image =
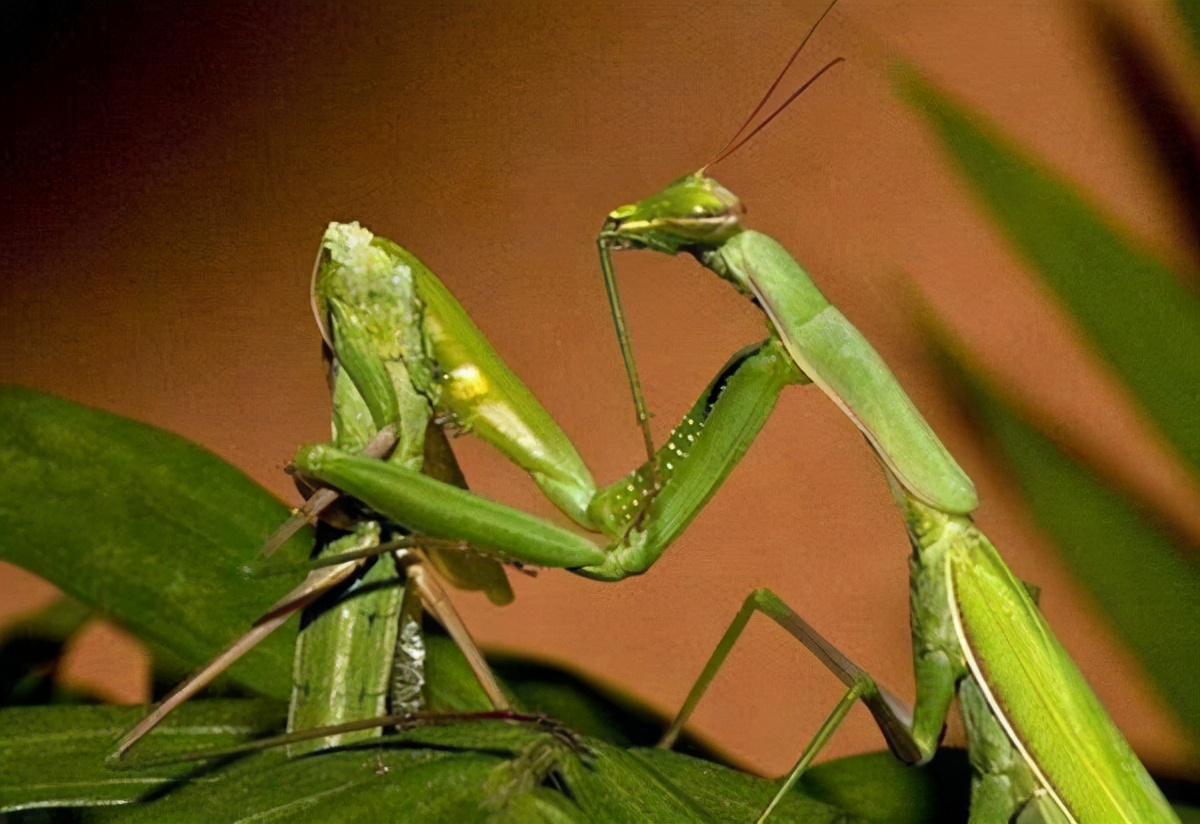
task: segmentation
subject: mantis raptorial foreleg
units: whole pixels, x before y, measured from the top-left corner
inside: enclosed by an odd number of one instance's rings
[[[606,548],[543,520],[407,470],[325,446],[307,447],[298,452],[294,462],[304,474],[336,487],[375,510],[433,537],[464,540],[499,557],[536,565],[564,567],[597,580],[616,580],[647,570],[692,519],[732,469],[764,423],[782,386],[803,380],[777,343],[770,340],[734,355],[678,425],[654,459],[661,488],[653,491],[647,465],[595,494],[587,513],[595,519],[595,527],[615,537]]]

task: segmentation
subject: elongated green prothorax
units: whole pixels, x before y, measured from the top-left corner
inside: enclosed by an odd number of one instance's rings
[[[918,499],[949,513],[969,514],[978,504],[973,484],[931,430],[881,358],[851,323],[828,301],[801,266],[774,239],[741,226],[743,210],[739,198],[702,171],[674,181],[656,195],[612,211],[599,238],[610,295],[616,291],[608,249],[648,249],[670,254],[687,253],[757,303],[767,316],[769,329],[788,351],[797,367],[843,409],[860,429],[890,472]],[[627,332],[618,327],[631,381],[635,373]],[[640,418],[646,414],[635,383]]]

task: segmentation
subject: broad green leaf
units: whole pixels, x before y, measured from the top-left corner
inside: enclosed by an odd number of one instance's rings
[[[131,764],[115,769],[103,760],[121,731],[138,716],[133,708],[74,707],[70,708],[17,708],[0,711],[0,810],[38,807],[108,805],[142,800],[138,805],[94,810],[88,817],[126,821],[188,821],[247,820],[270,814],[273,820],[402,821],[750,821],[770,796],[775,783],[675,753],[624,750],[593,740],[494,720],[418,729],[375,743],[288,760],[280,749],[211,760],[154,766]],[[207,700],[187,705],[146,743],[153,756],[218,747],[252,738],[282,722],[282,705],[248,700]],[[852,821],[830,806],[795,793],[780,809],[780,821]]]
[[[1062,301],[1096,348],[1111,364],[1145,410],[1193,469],[1200,469],[1200,416],[1197,412],[1196,393],[1200,377],[1200,302],[1157,260],[1129,241],[1068,183],[1017,148],[977,114],[957,104],[910,69],[899,76],[900,91],[927,120],[970,187],[1016,249]]]
[[[635,758],[644,765],[652,768],[662,781],[684,789],[690,802],[700,807],[717,821],[744,822],[755,821],[775,795],[780,782],[758,778],[700,759],[658,749],[634,749],[626,752],[626,758]],[[783,799],[769,820],[812,822],[836,822],[846,824],[873,820],[855,812],[851,807],[840,807],[796,789]],[[664,816],[650,820],[672,820]]]
[[[509,805],[517,795],[545,782],[561,787],[576,802],[575,818],[593,821],[710,821],[712,812],[688,790],[640,758],[638,752],[614,747],[598,740],[577,737],[572,745],[565,737],[528,727],[493,721],[417,730],[401,734],[403,740],[439,747],[506,749],[514,758],[495,767],[485,784],[482,805],[496,810]],[[752,801],[745,814],[750,818],[763,797],[769,798],[771,782],[740,775],[750,788],[738,787]],[[681,760],[735,776],[731,770],[669,753],[670,760]],[[685,769],[681,777],[697,779],[701,773]]]
[[[145,795],[169,789],[178,778],[197,772],[197,764],[188,763],[142,769],[126,766],[118,770],[105,761],[118,739],[141,715],[140,708],[107,706],[57,706],[0,708],[0,811],[34,807],[85,806],[130,802]],[[209,700],[186,704],[149,738],[138,753],[151,752],[158,755],[233,744],[282,725],[285,709],[282,704],[259,700]]]
[[[0,387],[0,558],[39,574],[79,600],[112,617],[140,637],[172,652],[194,668],[242,633],[258,615],[294,583],[290,578],[250,578],[240,567],[254,556],[265,537],[289,515],[286,508],[236,469],[205,450],[169,432],[27,389]],[[260,694],[283,699],[289,695],[294,625],[287,625],[230,670],[232,680]],[[294,539],[284,551],[304,557],[312,539],[307,533]]]
[[[1052,441],[1032,427],[960,356],[953,344],[943,344],[942,351],[969,398],[970,404],[1006,458],[1038,523],[1051,537],[1073,574],[1088,587],[1124,642],[1132,649],[1180,720],[1196,733],[1200,733],[1200,661],[1194,653],[1200,648],[1200,566],[1183,559],[1171,535],[1148,514],[1058,448]]]
[[[181,783],[169,793],[132,807],[93,812],[90,817],[125,822],[176,822],[247,821],[268,817],[273,821],[402,822],[487,822],[492,812],[484,807],[483,787],[491,771],[505,759],[492,753],[364,746],[288,760],[274,753],[246,757],[236,769],[217,769],[204,780]],[[563,806],[550,790],[533,790],[538,797],[527,802],[527,809],[546,806],[562,820],[580,820],[578,815],[561,815]],[[555,819],[550,815],[536,815],[526,820]]]
[[[623,748],[547,728],[489,720],[415,729],[389,739],[288,760],[282,749],[152,766],[154,759],[238,744],[276,730],[283,723],[284,705],[267,700],[201,700],[186,705],[118,768],[105,761],[117,738],[139,715],[139,709],[126,707],[52,707],[0,709],[0,811],[54,807],[74,808],[73,819],[159,822],[270,819],[289,821],[475,821],[485,822],[751,821],[765,805],[779,784],[674,752]],[[885,752],[828,762],[811,770],[777,810],[777,821],[912,824],[965,821],[969,773],[965,752],[946,749],[925,769],[906,768]]]
[[[799,783],[799,788],[810,796],[869,820],[894,824],[921,824],[925,822],[967,821],[971,770],[964,749],[941,749],[930,764],[920,769],[906,766],[887,751],[840,759],[818,765],[805,774]]]

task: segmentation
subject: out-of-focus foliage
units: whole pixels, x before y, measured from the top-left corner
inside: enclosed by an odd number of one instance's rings
[[[1191,0],[1175,0],[1175,5],[1182,23],[1191,39],[1196,58],[1200,60],[1200,5]]]
[[[1200,464],[1200,301],[1185,284],[1190,274],[1176,272],[1143,248],[1061,175],[1021,149],[987,121],[906,67],[897,73],[900,93],[929,124],[964,183],[1033,272],[1047,285],[1093,347],[1123,381],[1131,397],[1175,449],[1180,461],[1195,474]],[[1165,517],[1098,474],[1072,452],[1065,433],[1039,426],[994,388],[940,327],[935,339],[980,423],[1006,458],[1036,518],[1139,659],[1176,715],[1195,734],[1200,735],[1200,658],[1200,552]],[[1185,212],[1195,207],[1196,155],[1176,164],[1180,146],[1194,146],[1196,113],[1176,109],[1162,116],[1162,105],[1179,105],[1146,49],[1101,6],[1089,6],[1088,12],[1134,116],[1149,109],[1160,112],[1152,122],[1140,121],[1165,174],[1184,178],[1171,187]],[[1195,19],[1197,4],[1181,3]],[[1151,95],[1157,104],[1146,107],[1144,96]]]

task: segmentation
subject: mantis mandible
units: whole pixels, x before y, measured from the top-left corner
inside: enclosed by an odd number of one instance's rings
[[[640,422],[648,418],[617,296],[610,251],[643,248],[671,255],[686,253],[762,308],[770,334],[762,350],[782,350],[787,356],[770,362],[777,391],[789,383],[814,383],[856,424],[882,465],[895,503],[907,526],[913,553],[910,562],[911,621],[917,696],[911,709],[877,684],[869,674],[838,651],[769,590],[757,590],[748,597],[693,688],[662,743],[670,747],[753,613],[761,610],[809,648],[847,687],[847,692],[814,737],[763,815],[764,819],[798,779],[856,701],[864,701],[894,753],[909,764],[925,764],[936,753],[952,699],[958,695],[974,770],[971,821],[1171,822],[1178,819],[1046,623],[1025,585],[1015,577],[971,517],[979,502],[973,486],[865,338],[821,293],[805,271],[776,240],[743,226],[740,199],[707,175],[707,166],[677,180],[653,196],[611,211],[598,239],[602,265]],[[783,110],[790,98],[745,139]]]

